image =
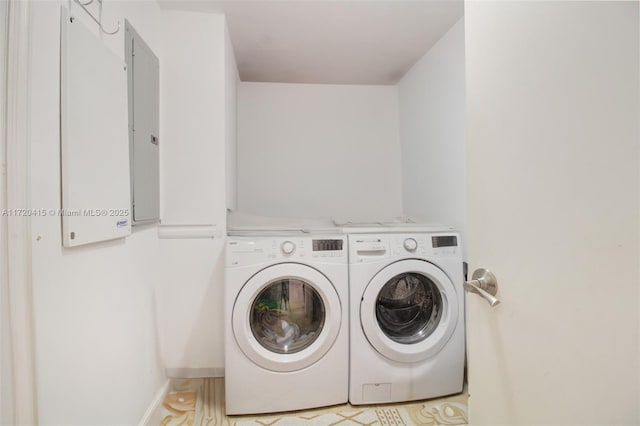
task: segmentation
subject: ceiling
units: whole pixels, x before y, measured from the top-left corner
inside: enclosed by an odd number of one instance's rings
[[[404,75],[463,15],[463,0],[434,1],[430,0],[332,0],[313,1],[301,0],[276,1],[270,0],[253,1],[158,0],[162,8],[218,13],[225,13],[240,75],[241,81],[334,84],[356,84],[389,85],[396,84]]]

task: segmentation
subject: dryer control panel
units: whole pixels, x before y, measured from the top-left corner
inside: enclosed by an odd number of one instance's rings
[[[300,262],[347,263],[348,256],[346,235],[336,236],[313,236],[297,237],[293,236],[283,237],[244,237],[236,236],[228,238],[226,252],[226,266],[235,266],[252,265],[266,262],[283,261]]]
[[[349,254],[351,263],[364,263],[378,261],[382,259],[387,259],[417,257],[421,258],[438,257],[461,257],[461,248],[459,244],[459,234],[448,232],[443,233],[379,234],[350,234],[349,239]]]

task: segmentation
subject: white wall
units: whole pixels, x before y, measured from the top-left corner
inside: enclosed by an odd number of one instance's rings
[[[465,71],[464,23],[462,18],[417,62],[398,84],[400,124],[400,139],[402,150],[402,192],[405,214],[431,222],[454,226],[461,231],[464,240],[466,228],[465,122]]]
[[[137,227],[129,238],[72,249],[62,249],[60,217],[37,217],[32,220],[33,287],[38,413],[41,424],[136,424],[164,382],[164,367],[208,368],[223,367],[221,306],[223,267],[223,240],[158,240],[156,226]],[[218,224],[224,234],[225,208],[225,139],[227,120],[225,113],[225,25],[223,16],[160,10],[155,2],[112,2],[105,2],[103,19],[108,30],[125,16],[159,57],[161,104],[160,136],[162,221],[174,224]],[[60,208],[59,119],[59,6],[67,1],[45,1],[32,4],[30,65],[31,205],[37,208]],[[123,30],[115,36],[103,36],[104,42],[118,54],[123,55]],[[74,14],[93,30],[96,26],[78,9]]]
[[[164,142],[161,153],[162,177],[161,220],[164,225],[189,224],[215,224],[225,199],[218,197],[225,194],[224,177],[225,143],[225,97],[224,84],[225,78],[224,19],[222,15],[176,11],[169,11],[163,23],[166,36],[161,40],[164,57],[160,65],[161,93],[161,111]],[[221,217],[224,221],[224,210]]]
[[[397,88],[393,86],[368,86],[249,83],[242,82],[238,92],[238,210],[247,213],[290,217],[305,216],[343,216],[374,217],[398,215],[402,214],[400,155],[398,136]]]
[[[234,136],[231,127],[235,119],[235,111],[226,109],[235,99],[235,92],[231,86],[235,67],[226,36],[226,27],[223,15],[177,11],[164,11],[161,71],[161,220],[163,225],[216,225],[221,236],[226,230],[225,138]],[[224,364],[222,316],[222,297],[224,269],[223,255],[224,245],[222,238],[197,240],[161,240],[157,263],[162,266],[162,277],[156,282],[161,335],[160,344],[165,366],[174,373],[176,369],[221,369]]]
[[[171,375],[220,375],[224,366],[223,325],[224,235],[226,235],[226,203],[233,207],[235,196],[234,183],[227,184],[230,172],[232,179],[236,170],[227,171],[229,158],[234,158],[236,142],[236,90],[239,79],[233,51],[226,24],[222,15],[181,12],[170,12],[171,25],[177,25],[183,36],[165,41],[165,48],[172,49],[175,55],[170,70],[161,81],[175,90],[174,96],[163,96],[167,109],[162,111],[165,126],[175,132],[169,139],[170,146],[162,150],[163,197],[162,224],[216,224],[219,237],[213,240],[161,240],[160,259],[164,266],[160,300],[163,337],[161,344],[166,366]],[[206,53],[202,55],[193,55],[198,51]],[[190,43],[191,49],[183,48]]]
[[[227,28],[225,32],[225,62],[226,66],[225,79],[226,106],[225,110],[227,119],[226,124],[226,173],[227,209],[234,211],[237,207],[237,87],[239,83],[239,76],[236,64],[234,52],[229,33]]]

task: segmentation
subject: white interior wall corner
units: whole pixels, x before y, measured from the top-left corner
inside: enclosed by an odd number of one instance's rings
[[[237,209],[237,88],[240,80],[235,55],[229,32],[229,29],[225,18],[225,98],[226,102],[225,107],[225,114],[226,118],[225,125],[225,143],[226,197],[226,207],[228,211],[233,211]],[[223,231],[226,231],[226,222]]]
[[[402,152],[402,188],[404,212],[409,215],[428,222],[454,226],[461,232],[464,245],[466,230],[465,99],[465,73],[464,18],[462,18],[414,65],[398,84],[400,124],[400,140]]]

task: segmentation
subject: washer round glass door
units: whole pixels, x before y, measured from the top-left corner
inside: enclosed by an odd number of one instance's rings
[[[363,330],[368,340],[377,351],[389,359],[400,362],[415,362],[427,359],[438,353],[450,338],[457,324],[458,312],[457,292],[453,284],[443,271],[429,262],[413,259],[407,259],[390,264],[375,275],[366,288],[360,305],[360,319]]]
[[[286,263],[267,267],[250,278],[240,291],[236,299],[232,316],[234,337],[244,354],[258,365],[269,370],[285,372],[299,370],[315,363],[330,349],[338,335],[342,316],[340,300],[334,287],[326,277],[314,268],[300,264]]]

